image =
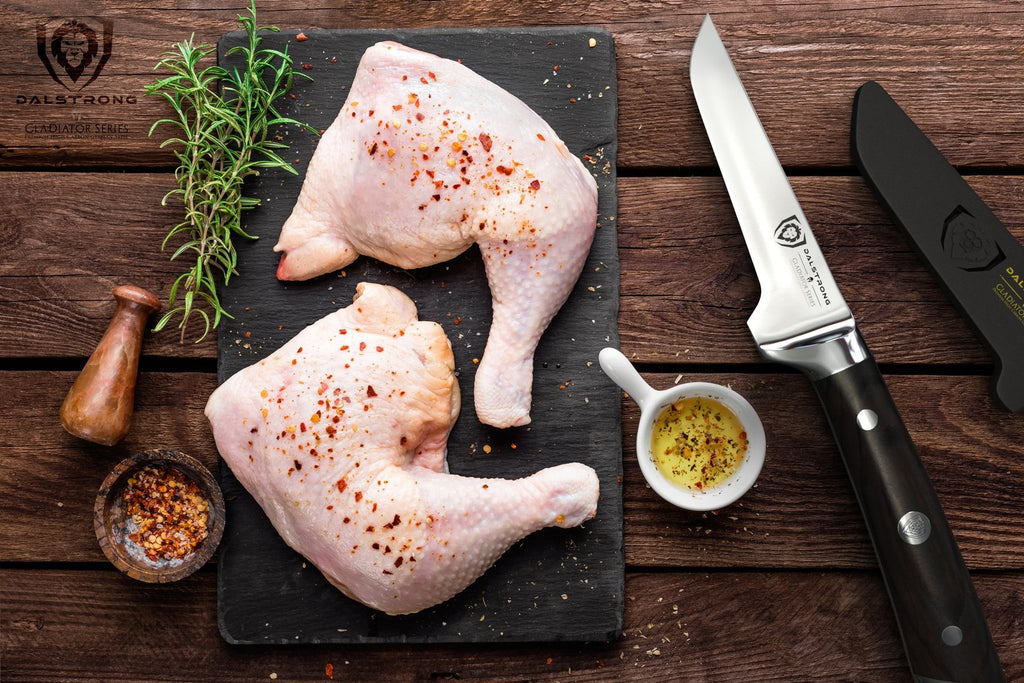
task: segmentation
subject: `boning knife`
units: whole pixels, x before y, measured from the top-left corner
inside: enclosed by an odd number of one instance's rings
[[[690,66],[691,86],[761,286],[761,297],[747,324],[763,357],[800,369],[809,377],[822,404],[859,503],[881,569],[914,678],[921,683],[940,681],[1002,681],[1003,675],[978,598],[935,491],[883,379],[828,268],[822,252],[710,17],[706,16],[694,44]]]

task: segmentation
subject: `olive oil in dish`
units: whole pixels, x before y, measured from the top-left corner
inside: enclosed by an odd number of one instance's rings
[[[707,397],[696,396],[675,401],[662,410],[654,424],[652,432],[651,455],[657,467],[667,479],[684,488],[702,491],[722,485],[737,471],[744,460],[749,444],[745,428],[735,413],[718,401]]]

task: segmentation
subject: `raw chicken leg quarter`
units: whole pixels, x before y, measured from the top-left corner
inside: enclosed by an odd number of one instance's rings
[[[420,268],[452,259],[475,243],[480,247],[492,296],[493,318],[487,344],[475,377],[475,408],[480,421],[500,428],[530,423],[534,352],[541,336],[568,297],[581,272],[595,235],[598,185],[580,160],[572,155],[548,124],[523,102],[461,64],[386,41],[365,50],[346,101],[334,123],[326,130],[310,163],[297,203],[282,229],[276,251],[284,252],[276,274],[283,280],[304,280],[342,268],[363,254],[402,268]]]
[[[448,599],[479,578],[514,542],[545,526],[573,527],[596,514],[599,481],[594,470],[580,463],[562,464],[519,480],[469,478],[445,473],[446,443],[461,406],[450,344],[439,324],[418,321],[414,302],[393,287],[360,283],[352,304],[310,325],[272,355],[230,377],[210,396],[206,410],[219,452],[240,482],[260,505],[284,541],[318,567],[333,585],[365,605],[393,614],[416,612]]]

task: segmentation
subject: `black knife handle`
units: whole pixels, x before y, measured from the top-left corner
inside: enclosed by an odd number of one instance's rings
[[[869,357],[831,376],[812,381],[823,405],[868,528],[913,673],[916,681],[980,682],[1005,680],[989,630],[972,582],[932,484],[873,358]]]

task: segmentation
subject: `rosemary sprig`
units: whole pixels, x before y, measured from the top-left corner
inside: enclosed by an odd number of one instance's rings
[[[160,331],[178,316],[182,344],[185,340],[187,324],[194,313],[202,319],[204,329],[196,342],[202,341],[229,313],[222,307],[217,292],[218,274],[226,285],[236,271],[237,255],[232,236],[256,239],[241,227],[241,212],[259,206],[259,199],[242,195],[243,180],[268,168],[297,173],[277,152],[288,146],[270,137],[271,126],[293,124],[316,135],[316,129],[279,113],[274,103],[290,90],[295,74],[288,51],[263,48],[260,31],[278,31],[277,27],[260,27],[256,22],[255,0],[251,0],[249,15],[238,15],[238,20],[247,35],[247,43],[230,49],[225,56],[239,55],[243,65],[229,70],[216,64],[201,66],[216,49],[208,44],[195,45],[194,36],[174,45],[154,68],[168,70],[171,74],[146,85],[146,94],[162,96],[171,106],[176,118],[164,118],[152,124],[150,135],[163,123],[178,128],[177,136],[164,141],[160,147],[172,146],[179,165],[176,171],[177,187],[163,198],[164,205],[175,196],[184,204],[185,218],[163,239],[162,250],[175,239],[183,239],[170,258],[188,257],[189,269],[175,280],[169,292],[169,310],[161,317],[153,331]]]

